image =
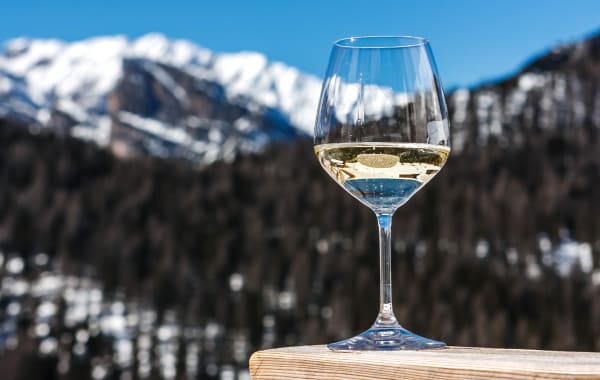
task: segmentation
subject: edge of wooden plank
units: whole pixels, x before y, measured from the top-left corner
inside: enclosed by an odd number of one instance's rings
[[[462,379],[479,378],[483,375],[488,379],[528,379],[532,378],[561,379],[600,379],[600,353],[501,349],[461,347],[450,347],[445,349],[421,351],[368,352],[332,352],[324,346],[299,346],[274,349],[255,352],[250,359],[250,373],[253,380],[284,378],[291,379],[328,379],[337,378],[360,379],[369,374],[369,378],[391,379],[402,373],[405,379],[427,379],[438,377],[449,379]]]

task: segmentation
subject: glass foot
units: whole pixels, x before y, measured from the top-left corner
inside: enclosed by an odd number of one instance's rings
[[[354,337],[337,342],[328,344],[327,347],[332,350],[420,350],[446,347],[445,343],[422,337],[398,326],[399,327],[385,327],[379,328],[373,327],[366,331]]]

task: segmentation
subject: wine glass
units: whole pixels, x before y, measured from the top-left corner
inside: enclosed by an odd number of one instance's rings
[[[425,38],[398,36],[345,38],[334,43],[321,93],[314,133],[315,153],[323,169],[344,189],[374,212],[378,220],[380,247],[380,306],[378,315],[372,327],[355,337],[327,345],[331,350],[381,350],[444,348],[445,343],[422,337],[407,330],[398,323],[392,307],[391,262],[391,224],[393,214],[442,169],[450,153],[447,111],[442,87],[429,43]]]

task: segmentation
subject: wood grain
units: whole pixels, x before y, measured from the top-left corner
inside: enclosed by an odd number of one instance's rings
[[[253,380],[299,379],[314,380],[351,379],[406,380],[443,379],[574,379],[600,379],[600,353],[524,350],[481,348],[457,347],[420,351],[402,351],[384,352],[362,351],[332,352],[324,346],[300,346],[258,351],[250,359],[250,373]]]

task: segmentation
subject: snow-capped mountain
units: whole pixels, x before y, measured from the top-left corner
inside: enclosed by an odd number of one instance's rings
[[[270,141],[287,141],[312,132],[321,80],[278,62],[269,62],[263,55],[253,52],[217,54],[184,40],[170,40],[160,34],[150,34],[134,40],[119,36],[101,37],[70,43],[55,40],[17,39],[7,42],[0,54],[0,118],[7,118],[36,127],[50,127],[62,133],[93,140],[122,155],[144,152],[160,156],[190,158],[204,163],[222,159],[231,159],[239,151],[258,151]],[[533,61],[513,77],[471,88],[455,89],[448,97],[453,150],[458,151],[468,146],[479,146],[494,138],[504,145],[519,144],[527,133],[576,127],[600,128],[600,34],[583,41],[561,46]],[[391,98],[379,90],[370,102],[385,111],[403,102],[385,103]]]
[[[0,57],[0,117],[15,119],[42,127],[51,127],[79,137],[91,139],[102,145],[109,145],[118,153],[127,154],[140,150],[161,156],[192,157],[208,162],[223,158],[231,158],[238,151],[257,151],[268,141],[287,140],[309,132],[312,128],[320,87],[320,80],[279,62],[269,62],[262,54],[251,52],[216,54],[185,40],[170,40],[160,34],[150,34],[131,41],[122,36],[101,37],[70,43],[60,41],[19,38],[6,43]]]

